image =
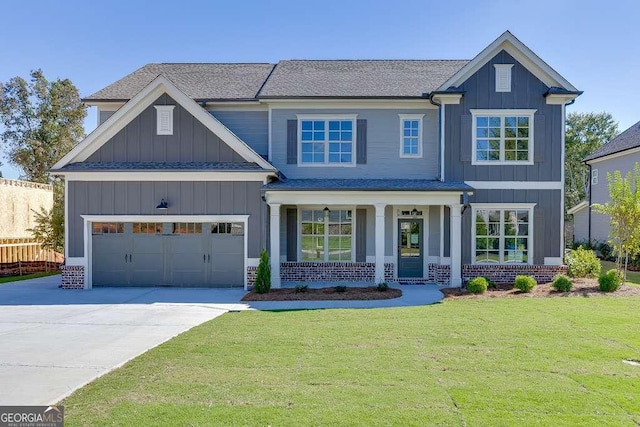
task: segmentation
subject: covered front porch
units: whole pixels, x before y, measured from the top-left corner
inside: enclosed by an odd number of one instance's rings
[[[473,190],[464,184],[455,184],[429,180],[292,180],[266,185],[264,193],[269,209],[269,246],[271,257],[271,283],[274,288],[293,283],[334,282],[356,282],[374,284],[385,282],[416,283],[436,283],[447,286],[460,286],[462,281],[461,266],[461,214],[463,193]]]

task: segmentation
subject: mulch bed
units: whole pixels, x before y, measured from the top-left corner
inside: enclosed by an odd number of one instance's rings
[[[322,288],[309,288],[304,292],[297,292],[292,288],[288,288],[272,289],[269,293],[259,294],[252,290],[243,297],[241,301],[296,301],[307,300],[311,301],[324,300],[381,300],[397,298],[403,295],[401,289],[390,288],[386,291],[380,291],[375,287],[347,287],[345,292],[337,292],[334,287]]]
[[[529,293],[524,293],[516,289],[511,285],[498,285],[494,288],[488,289],[485,294],[477,295],[469,293],[465,288],[457,288],[441,289],[447,299],[476,298],[507,298],[536,297],[540,298],[551,297],[579,297],[602,296],[640,296],[640,287],[622,285],[616,292],[601,292],[598,287],[598,283],[596,279],[573,279],[573,289],[569,292],[558,292],[553,288],[551,283],[539,284]]]

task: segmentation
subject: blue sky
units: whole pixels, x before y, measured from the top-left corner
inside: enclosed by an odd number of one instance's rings
[[[547,0],[527,1],[506,0],[492,1],[369,1],[325,0],[316,2],[286,1],[136,1],[10,1],[5,3],[0,35],[3,44],[0,77],[2,83],[15,75],[26,76],[31,69],[41,68],[48,78],[70,78],[85,97],[149,62],[276,62],[280,59],[331,59],[348,58],[365,59],[471,59],[505,30],[509,30],[584,93],[569,110],[578,112],[601,111],[612,112],[622,131],[640,119],[637,104],[640,94],[638,71],[640,67],[640,1]],[[97,124],[93,108],[84,124],[89,133]],[[5,163],[0,168],[6,177],[17,177],[18,172]]]

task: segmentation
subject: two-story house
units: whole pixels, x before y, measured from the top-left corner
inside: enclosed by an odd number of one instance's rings
[[[273,288],[284,282],[324,281],[415,282],[460,286],[463,280],[483,274],[497,281],[512,280],[515,274],[531,274],[543,280],[554,276],[563,260],[564,107],[581,93],[509,32],[505,32],[472,60],[293,60],[270,64],[149,64],[83,100],[99,109],[99,127],[53,167],[66,181],[66,265],[63,275],[64,286],[90,287],[102,285],[251,286],[261,248],[270,252]]]

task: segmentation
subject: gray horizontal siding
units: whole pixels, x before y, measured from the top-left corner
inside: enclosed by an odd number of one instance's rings
[[[589,211],[588,207],[576,212],[573,216],[573,242],[581,242],[589,240],[588,233],[588,227]]]
[[[128,162],[148,161],[169,162],[207,162],[244,161],[244,159],[234,151],[168,95],[164,94],[87,159],[88,162],[111,162],[115,161]],[[173,111],[174,126],[173,135],[157,135],[156,112],[154,105],[177,105]]]
[[[433,179],[438,176],[438,113],[437,109],[411,110],[381,109],[318,109],[314,110],[272,109],[272,157],[271,162],[289,178],[412,178]],[[358,114],[357,119],[367,119],[367,155],[366,164],[358,164],[353,167],[310,167],[287,163],[287,120],[296,119],[297,113],[312,114]],[[424,114],[423,123],[423,157],[418,159],[400,158],[400,119],[398,114]]]
[[[598,169],[598,183],[595,185],[591,185],[590,189],[592,194],[591,202],[594,204],[604,204],[610,200],[607,176],[608,173],[613,175],[615,171],[620,171],[623,177],[629,172],[633,170],[636,162],[640,162],[640,153],[633,153],[591,164],[592,170]],[[610,221],[609,217],[599,213],[593,207],[591,210],[591,241],[608,241],[610,230]]]
[[[445,109],[445,179],[449,181],[483,181],[560,181],[562,168],[561,155],[561,137],[564,127],[561,114],[561,105],[547,105],[543,95],[549,88],[505,51],[501,51],[491,60],[460,86],[465,92],[460,105],[447,105]],[[536,109],[536,118],[544,116],[542,128],[535,128],[534,143],[534,165],[502,166],[498,165],[482,166],[472,165],[466,150],[472,148],[471,129],[466,130],[469,134],[461,135],[462,117],[470,115],[470,109]],[[512,92],[495,92],[495,71],[493,65],[501,63],[515,64],[512,70]],[[462,143],[470,146],[461,147]]]
[[[210,113],[259,154],[265,157],[268,155],[268,111],[218,111],[214,110]]]
[[[68,184],[69,222],[69,257],[84,257],[83,236],[83,220],[80,215],[157,215],[160,222],[165,215],[212,215],[221,214],[250,215],[248,229],[248,257],[257,259],[261,247],[265,247],[263,228],[264,213],[260,193],[261,182],[93,182],[71,181]],[[155,208],[162,198],[168,201],[170,209],[161,214]]]
[[[534,264],[544,264],[544,257],[561,257],[560,242],[563,231],[560,224],[561,216],[561,190],[476,190],[470,198],[470,203],[535,203],[534,212]],[[471,262],[472,236],[472,209],[466,209],[463,215],[462,224],[462,263],[467,264]]]

